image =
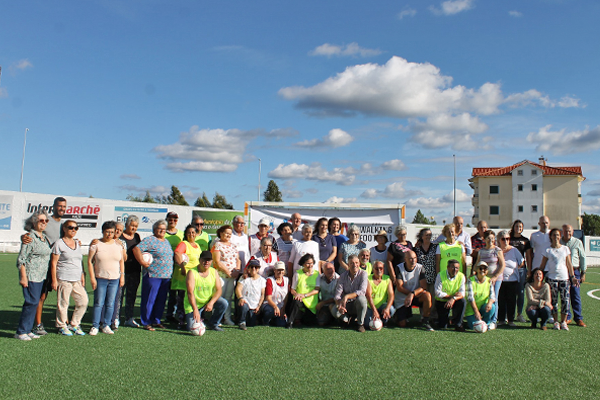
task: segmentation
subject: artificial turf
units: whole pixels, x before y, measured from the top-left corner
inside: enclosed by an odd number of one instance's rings
[[[359,333],[352,330],[307,328],[288,330],[270,327],[253,327],[244,332],[234,327],[226,327],[224,332],[208,331],[200,338],[174,329],[151,331],[122,327],[113,335],[66,337],[57,334],[54,327],[56,294],[52,293],[46,303],[43,320],[49,334],[37,340],[24,342],[13,339],[23,300],[15,266],[16,254],[0,254],[0,339],[0,399],[50,398],[143,399],[167,398],[192,399],[304,399],[495,398],[543,398],[552,399],[575,398],[598,398],[600,391],[600,375],[598,371],[600,335],[600,300],[591,298],[586,292],[600,287],[600,269],[591,268],[587,282],[582,285],[583,310],[587,329],[570,325],[570,332],[532,330],[527,323],[486,333],[445,331],[427,332],[417,328],[385,328],[378,332]],[[87,333],[90,327],[93,296],[90,290],[90,305],[81,325]]]

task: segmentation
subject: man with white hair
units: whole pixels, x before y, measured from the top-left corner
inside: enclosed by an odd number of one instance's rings
[[[571,263],[573,267],[574,274],[577,280],[581,282],[585,282],[586,262],[586,254],[582,242],[573,236],[573,226],[566,224],[562,226],[563,231],[562,233],[561,244],[567,246],[570,250]],[[569,310],[567,321],[570,321],[572,316],[577,326],[586,327],[586,325],[583,321],[580,291],[580,287],[571,283],[570,288],[570,297],[573,314],[571,314],[571,310]]]
[[[333,263],[329,262],[323,265],[323,272],[317,279],[317,284],[320,288],[319,297],[319,301],[316,307],[317,315],[317,319],[319,326],[324,326],[330,323],[336,313],[336,306],[334,298],[335,290],[339,276],[335,271],[335,267]]]
[[[549,235],[550,225],[550,219],[546,216],[540,216],[538,224],[540,229],[532,234],[530,238],[530,242],[534,253],[533,260],[530,264],[528,259],[528,265],[531,265],[530,271],[540,267],[545,251],[549,248],[551,244]]]
[[[237,246],[239,258],[241,262],[241,265],[245,267],[251,256],[249,253],[249,240],[248,236],[244,231],[245,223],[243,215],[236,215],[233,219],[232,223],[233,225],[233,232],[230,241]]]
[[[301,227],[302,223],[302,218],[300,213],[297,212],[292,214],[289,221],[292,225],[292,237],[297,240],[302,240],[303,234],[302,236],[302,231]]]

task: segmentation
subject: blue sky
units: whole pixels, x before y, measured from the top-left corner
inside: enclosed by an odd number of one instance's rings
[[[544,0],[490,2],[479,0],[434,1],[322,2],[239,1],[233,2],[165,1],[24,1],[4,3],[0,15],[0,134],[4,145],[0,189],[18,190],[24,130],[29,128],[23,191],[123,199],[129,194],[162,194],[176,184],[192,204],[198,195],[220,193],[240,209],[246,200],[257,200],[258,159],[262,159],[262,186],[274,178],[288,201],[325,202],[406,203],[409,221],[418,209],[440,221],[452,216],[453,153],[457,161],[458,212],[469,220],[472,212],[468,182],[473,167],[500,167],[545,155],[551,165],[582,165],[586,180],[583,187],[585,212],[600,212],[600,173],[596,160],[600,143],[598,48],[600,4],[592,1]]]

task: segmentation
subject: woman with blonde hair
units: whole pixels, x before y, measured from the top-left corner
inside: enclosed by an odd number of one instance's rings
[[[467,269],[465,248],[461,243],[456,240],[456,228],[454,224],[447,224],[443,227],[442,234],[446,239],[438,244],[436,251],[436,273],[446,272],[448,261],[453,259],[459,261],[462,272],[466,275],[466,267]]]

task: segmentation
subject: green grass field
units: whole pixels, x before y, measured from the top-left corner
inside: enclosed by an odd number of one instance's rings
[[[280,399],[301,398],[314,399],[391,398],[549,398],[597,398],[600,391],[600,376],[598,369],[600,358],[600,301],[584,294],[600,286],[600,269],[591,269],[586,283],[582,286],[584,314],[588,328],[571,327],[569,332],[532,330],[525,324],[481,334],[446,331],[426,332],[419,329],[389,329],[361,334],[350,330],[312,328],[291,330],[257,327],[244,332],[227,326],[224,332],[209,331],[201,338],[175,330],[150,332],[139,329],[121,327],[115,335],[64,337],[57,334],[54,326],[56,294],[51,293],[42,319],[50,334],[38,340],[23,342],[13,339],[23,301],[15,265],[16,255],[0,254],[0,330],[0,399],[57,398],[123,398]],[[91,305],[82,324],[87,333],[91,323]]]

